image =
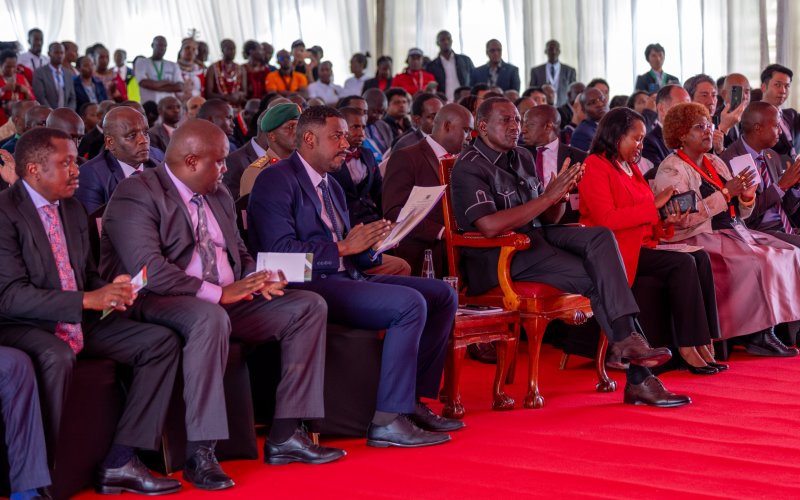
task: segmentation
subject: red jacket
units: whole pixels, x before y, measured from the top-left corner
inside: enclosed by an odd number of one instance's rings
[[[655,247],[660,238],[670,238],[674,230],[671,225],[666,232],[662,226],[655,204],[654,196],[648,184],[635,164],[631,165],[634,176],[630,177],[604,157],[593,153],[585,160],[585,173],[578,186],[580,197],[580,222],[588,226],[604,226],[612,230],[616,238],[626,271],[629,285],[634,282],[641,246]]]
[[[413,97],[417,92],[424,91],[426,86],[430,83],[435,81],[435,78],[433,74],[423,70],[415,70],[413,71],[408,69],[404,72],[396,75],[392,81],[392,86],[403,88]]]

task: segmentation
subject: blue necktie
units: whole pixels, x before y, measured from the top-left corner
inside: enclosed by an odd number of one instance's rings
[[[340,228],[335,209],[333,205],[328,186],[327,180],[323,179],[319,184],[319,187],[322,194],[324,209],[330,220],[333,231],[336,235],[338,240],[340,241],[344,239],[342,229]],[[350,277],[357,280],[364,278],[361,274],[355,267],[349,255],[342,258],[345,269]]]

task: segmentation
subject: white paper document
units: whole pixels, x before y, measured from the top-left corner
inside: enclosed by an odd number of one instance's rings
[[[701,246],[694,246],[686,244],[680,243],[674,244],[660,244],[655,247],[655,249],[659,250],[690,253],[698,251],[704,248]]]
[[[730,159],[730,166],[734,175],[738,175],[749,168],[755,171],[756,174],[755,183],[760,184],[762,180],[759,170],[756,166],[754,160],[750,154],[746,154]]]
[[[299,283],[310,281],[312,277],[313,257],[313,253],[291,253],[259,252],[257,255],[257,271],[261,271],[266,270],[271,272],[270,281],[280,281],[281,272],[289,283]]]
[[[447,185],[442,186],[426,187],[414,186],[405,204],[397,218],[397,222],[389,234],[375,253],[379,254],[394,247],[412,230],[423,220],[441,198]]]

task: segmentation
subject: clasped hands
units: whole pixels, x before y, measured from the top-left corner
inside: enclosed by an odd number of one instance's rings
[[[571,159],[566,157],[558,174],[551,173],[550,179],[544,192],[544,196],[548,198],[555,204],[560,202],[567,201],[569,192],[575,188],[581,179],[585,169],[584,164],[579,162],[570,165]]]

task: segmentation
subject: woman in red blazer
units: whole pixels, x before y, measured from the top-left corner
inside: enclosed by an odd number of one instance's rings
[[[710,345],[712,339],[720,336],[713,279],[709,256],[705,251],[681,252],[654,249],[660,240],[670,238],[674,233],[673,223],[685,217],[673,203],[668,206],[669,217],[662,221],[657,210],[666,206],[675,192],[671,186],[655,196],[638,168],[646,129],[643,117],[631,109],[617,108],[607,113],[601,120],[585,164],[585,173],[579,185],[581,223],[591,226],[606,226],[615,233],[630,285],[635,279],[647,276],[659,280],[668,291],[676,334],[673,340],[679,347],[680,354],[691,372],[697,374],[714,374],[728,366],[715,363]]]

